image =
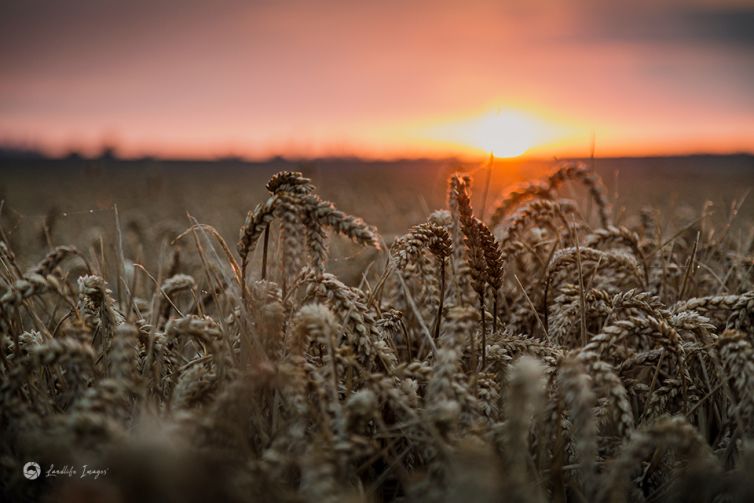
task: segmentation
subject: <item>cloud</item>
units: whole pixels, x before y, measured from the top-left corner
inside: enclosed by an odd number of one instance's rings
[[[661,42],[682,44],[713,45],[736,49],[754,50],[754,7],[741,6],[685,5],[656,6],[651,8],[630,8],[626,7],[613,6],[610,10],[597,9],[597,16],[586,16],[587,22],[582,26],[586,28],[586,33],[602,40],[626,41],[650,44]]]

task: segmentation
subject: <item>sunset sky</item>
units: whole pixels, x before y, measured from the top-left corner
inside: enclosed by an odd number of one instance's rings
[[[598,156],[754,151],[754,3],[750,0],[669,0],[610,2],[602,0],[424,1],[178,1],[144,0],[28,1],[3,1],[0,5],[0,144],[39,147],[55,155],[74,149],[91,154],[110,142],[125,156],[156,155],[186,157],[291,155],[439,156],[494,151],[499,155],[563,156],[588,155],[594,137]]]

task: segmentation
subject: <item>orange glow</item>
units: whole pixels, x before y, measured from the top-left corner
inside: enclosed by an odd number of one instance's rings
[[[488,152],[502,158],[518,157],[535,147],[551,141],[557,136],[557,128],[544,120],[524,111],[509,109],[495,112],[490,112],[461,120],[436,126],[428,130],[428,136],[433,139],[457,145],[468,150]]]

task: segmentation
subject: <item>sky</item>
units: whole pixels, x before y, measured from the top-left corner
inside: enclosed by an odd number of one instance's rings
[[[89,154],[111,144],[124,156],[210,157],[236,154],[243,157],[348,155],[398,157],[484,154],[546,156],[620,155],[658,155],[754,151],[754,0],[667,0],[616,2],[603,0],[325,1],[277,0],[264,1],[68,0],[0,1],[0,144],[38,147],[55,156],[73,150]]]

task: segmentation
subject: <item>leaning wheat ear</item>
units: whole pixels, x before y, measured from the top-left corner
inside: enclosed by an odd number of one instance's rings
[[[549,188],[553,190],[563,183],[568,180],[579,180],[586,186],[591,196],[598,208],[601,224],[604,229],[611,225],[610,208],[606,191],[600,177],[582,163],[566,163],[554,173],[547,180]]]
[[[507,193],[497,205],[490,218],[489,224],[490,228],[495,229],[511,211],[521,204],[532,199],[553,199],[553,192],[550,186],[543,182],[534,182],[532,183],[527,183],[519,187],[515,187]]]
[[[283,221],[284,245],[294,243],[292,235],[303,226],[310,260],[310,267],[320,274],[324,273],[327,260],[327,239],[324,228],[329,228],[357,243],[379,249],[380,239],[375,229],[369,226],[361,219],[337,210],[331,202],[321,200],[314,192],[314,186],[298,172],[281,172],[274,176],[266,186],[273,193],[267,201],[249,212],[245,221],[241,228],[237,249],[241,257],[242,291],[246,299],[245,279],[249,253],[253,251],[259,239],[264,235],[264,243],[261,279],[266,279],[267,247],[271,222],[276,218]],[[284,270],[294,262],[290,255],[296,253],[298,246],[293,249],[284,250],[283,295],[287,293],[286,278],[297,271]]]
[[[451,239],[446,229],[436,224],[429,222],[412,227],[408,233],[397,240],[393,246],[393,259],[397,268],[402,270],[419,258],[424,249],[428,250],[435,258],[438,264],[440,286],[438,304],[438,311],[435,318],[433,334],[436,340],[439,336],[445,295],[446,263],[451,253]]]
[[[248,255],[253,252],[259,239],[263,234],[268,237],[269,229],[269,224],[273,221],[275,210],[278,208],[280,197],[273,195],[262,204],[257,205],[253,210],[248,212],[246,219],[239,232],[239,240],[237,244],[237,248],[238,252],[241,257],[242,291],[245,291],[245,278],[248,265]],[[266,241],[265,243],[265,257],[266,255]]]

